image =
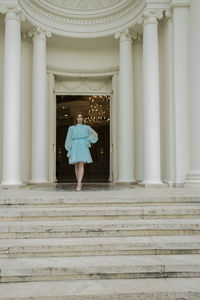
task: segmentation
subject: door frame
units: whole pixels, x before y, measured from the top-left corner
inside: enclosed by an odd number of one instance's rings
[[[56,76],[60,76],[56,72],[48,71],[48,95],[49,111],[48,126],[49,130],[48,141],[48,155],[49,177],[49,182],[56,183],[56,121],[56,99],[57,95],[88,95],[88,92],[72,92],[68,93],[60,92],[55,92],[55,84]],[[111,92],[98,92],[96,91],[90,94],[99,95],[110,95],[110,154],[109,177],[108,182],[115,182],[118,176],[118,172],[117,155],[118,157],[117,144],[118,128],[117,124],[118,108],[118,71],[111,74]],[[104,72],[105,73],[100,75],[108,78],[108,74]],[[80,78],[80,73],[75,76]],[[70,75],[65,74],[66,79]],[[87,77],[84,73],[83,77]],[[93,77],[97,77],[94,73]]]

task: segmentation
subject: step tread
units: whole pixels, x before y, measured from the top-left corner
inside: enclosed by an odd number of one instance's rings
[[[189,247],[195,244],[200,243],[200,235],[192,235],[188,236],[159,236],[129,237],[88,237],[80,238],[82,237],[72,238],[41,238],[33,239],[35,238],[25,239],[1,239],[0,244],[0,248],[6,247],[29,246],[38,246],[42,245],[53,246],[76,245],[89,245],[102,244],[100,245],[107,244],[111,245],[116,244],[121,244],[122,246],[126,244],[140,245],[142,246],[149,245],[153,245],[157,247],[163,247],[168,245],[171,246],[176,245],[180,246],[181,245]]]
[[[80,214],[87,212],[108,212],[114,214],[116,210],[117,211],[127,212],[131,211],[131,213],[146,213],[167,212],[165,211],[174,212],[179,212],[195,211],[199,213],[200,211],[200,204],[198,205],[194,204],[194,205],[190,204],[192,205],[188,205],[184,206],[185,205],[179,206],[174,205],[172,206],[168,205],[164,206],[159,206],[141,207],[137,206],[137,207],[128,206],[124,207],[120,206],[104,207],[84,207],[58,207],[60,208],[54,207],[47,207],[43,208],[39,207],[23,207],[1,208],[0,213],[0,215],[4,216],[6,214],[10,215],[17,214],[21,215],[25,213],[31,212],[40,213],[38,214],[49,212],[69,212],[82,213]]]
[[[139,299],[146,300],[148,295],[152,298],[152,294],[160,295],[166,299],[171,299],[175,300],[177,296],[186,296],[187,292],[190,296],[192,292],[196,293],[200,296],[200,278],[178,278],[170,279],[127,279],[125,280],[121,279],[99,280],[79,280],[57,281],[29,282],[9,283],[9,289],[7,283],[0,283],[0,299],[13,299],[13,295],[15,295],[15,299],[33,299],[32,297],[38,297],[34,299],[45,297],[51,297],[51,299],[56,299],[55,297],[67,296],[69,300],[76,299],[87,299],[91,300],[95,298],[103,300],[110,299],[116,300],[126,298],[118,298],[118,295],[126,295],[143,296],[143,298],[136,298]],[[104,298],[109,296],[111,298]],[[116,298],[112,297],[116,296]]]
[[[118,219],[110,220],[57,220],[55,221],[51,220],[27,221],[5,221],[0,223],[1,224],[0,229],[4,227],[5,226],[12,226],[17,227],[18,225],[21,226],[25,226],[23,227],[30,226],[52,226],[52,222],[53,221],[53,227],[54,226],[64,226],[68,225],[77,226],[90,226],[95,225],[93,226],[114,225],[121,225],[125,226],[137,224],[139,225],[152,224],[184,224],[200,224],[200,218],[182,219],[164,219],[160,218],[162,219],[149,219],[139,220],[141,219],[125,220],[121,219],[117,220]]]
[[[160,249],[165,247],[172,248],[177,248],[175,247],[186,249],[194,248],[199,247],[200,241],[200,236],[196,235],[197,236],[158,236],[136,237],[110,237],[74,238],[47,238],[43,239],[39,238],[35,239],[1,239],[0,249],[4,249],[8,247],[29,247],[49,246],[51,247],[58,246],[62,247],[67,246],[81,246],[81,244],[84,248],[87,246],[94,245],[121,245],[121,249],[129,245],[133,247],[161,248]]]
[[[75,257],[77,256],[65,257],[56,257],[22,258],[13,258],[5,259],[0,258],[1,276],[5,273],[10,270],[15,270],[51,268],[67,268],[86,269],[95,268],[99,271],[105,268],[105,272],[109,268],[117,268],[118,271],[123,271],[123,268],[127,268],[135,272],[137,267],[150,267],[157,266],[162,268],[164,266],[169,268],[167,269],[175,269],[186,270],[190,268],[195,271],[200,271],[200,254],[194,254],[186,255],[182,255],[131,255],[127,256],[123,255],[111,256],[108,255],[104,256],[90,256],[92,257],[83,256]],[[151,272],[152,268],[148,270]]]

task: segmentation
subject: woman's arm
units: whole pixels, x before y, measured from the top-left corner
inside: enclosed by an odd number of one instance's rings
[[[68,130],[65,141],[65,149],[68,151],[70,151],[72,146],[72,127],[71,125],[68,129]]]
[[[88,136],[87,140],[88,142],[88,146],[91,147],[91,143],[96,143],[98,140],[98,136],[97,132],[88,125]]]

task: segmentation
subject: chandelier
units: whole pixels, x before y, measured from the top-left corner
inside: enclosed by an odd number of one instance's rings
[[[94,123],[98,123],[103,124],[109,123],[110,119],[110,112],[109,108],[110,102],[109,104],[110,96],[104,95],[95,95],[89,97],[89,105],[88,112],[84,119],[86,124],[87,123],[90,124]]]

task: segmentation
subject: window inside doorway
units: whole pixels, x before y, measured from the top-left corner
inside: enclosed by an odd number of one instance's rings
[[[65,140],[68,128],[74,121],[74,114],[78,111],[83,111],[85,124],[90,125],[98,134],[99,140],[91,146],[90,150],[93,161],[93,163],[85,164],[83,181],[89,181],[93,182],[98,181],[108,181],[110,172],[109,168],[110,164],[110,95],[81,95],[77,96],[71,95],[58,95],[56,98],[56,178],[57,182],[75,182],[76,180],[74,169],[74,165],[70,165],[68,162],[67,152],[64,147]]]

